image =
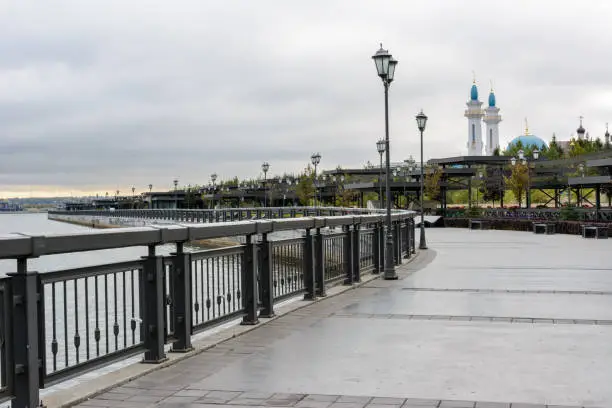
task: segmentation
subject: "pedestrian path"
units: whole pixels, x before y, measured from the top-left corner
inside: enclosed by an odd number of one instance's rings
[[[79,407],[236,407],[241,406],[319,408],[468,407],[612,407],[612,270],[606,260],[612,242],[565,235],[548,236],[506,231],[470,231],[462,229],[428,229],[429,250],[421,252],[415,260],[399,268],[400,281],[375,280],[353,290],[297,310],[267,324],[174,365],[149,374],[81,403]]]

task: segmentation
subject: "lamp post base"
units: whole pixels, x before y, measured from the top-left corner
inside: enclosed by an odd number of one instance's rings
[[[427,247],[425,235],[425,229],[423,225],[421,225],[420,232],[420,236],[419,249],[428,249]]]
[[[393,237],[388,234],[385,245],[384,274],[383,276],[384,280],[397,280],[398,276],[395,270],[394,259],[394,250]]]
[[[383,279],[386,280],[398,280],[398,277],[394,270],[389,272],[387,271],[386,270]]]

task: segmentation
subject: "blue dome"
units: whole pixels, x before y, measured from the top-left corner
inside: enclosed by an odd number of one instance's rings
[[[475,101],[478,100],[478,90],[476,84],[473,84],[471,88],[470,97],[471,95],[471,100]]]
[[[534,135],[522,135],[514,138],[508,145],[508,150],[519,141],[520,141],[523,147],[526,147],[535,145],[539,149],[541,150],[548,145],[540,138]]]
[[[489,107],[495,107],[496,105],[496,99],[494,94],[492,90],[489,95],[488,104]]]

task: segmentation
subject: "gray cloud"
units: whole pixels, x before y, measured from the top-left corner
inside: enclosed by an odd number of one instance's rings
[[[33,5],[18,1],[0,11],[0,194],[23,191],[127,191],[134,184],[140,192],[150,183],[168,189],[175,177],[185,184],[205,183],[212,171],[224,178],[258,176],[262,160],[271,162],[271,173],[296,172],[306,166],[313,151],[321,151],[323,168],[362,166],[367,160],[378,162],[374,142],[384,134],[383,90],[370,58],[381,40],[400,62],[390,94],[392,160],[401,160],[412,154],[417,158],[420,144],[413,117],[422,107],[429,116],[425,150],[426,158],[463,154],[467,128],[463,113],[471,82],[471,71],[475,70],[484,101],[492,78],[504,121],[500,126],[503,143],[523,131],[523,118],[528,116],[531,131],[548,140],[554,131],[563,140],[574,131],[580,114],[592,135],[602,134],[612,107],[605,103],[612,89],[607,52],[611,37],[607,28],[612,13],[603,1],[468,1],[437,0],[421,3],[387,0],[384,7],[370,0],[289,2],[279,0],[206,2],[196,1],[61,1]]]

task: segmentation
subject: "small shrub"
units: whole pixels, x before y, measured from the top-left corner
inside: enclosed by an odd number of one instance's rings
[[[561,220],[574,221],[579,220],[580,216],[578,212],[575,207],[571,206],[572,207],[563,207],[561,210],[560,214],[560,218]]]

